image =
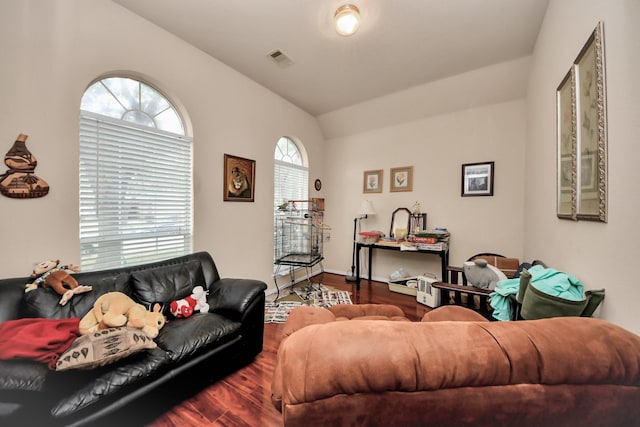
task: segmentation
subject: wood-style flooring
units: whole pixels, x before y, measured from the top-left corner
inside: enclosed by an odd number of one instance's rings
[[[251,364],[227,376],[206,388],[194,396],[175,406],[147,426],[151,427],[214,426],[275,426],[283,426],[280,413],[272,406],[270,398],[270,386],[283,324],[265,324],[264,341],[264,349]],[[406,317],[412,320],[419,320],[430,308],[417,303],[415,297],[389,291],[386,283],[362,280],[361,288],[358,292],[354,283],[344,281],[344,276],[325,273],[322,278],[322,283],[340,290],[350,291],[352,302],[356,304],[374,303],[379,304],[392,304],[400,307],[404,312]]]

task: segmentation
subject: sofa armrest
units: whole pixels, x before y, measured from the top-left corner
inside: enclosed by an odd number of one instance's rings
[[[235,320],[241,320],[244,314],[254,300],[260,296],[267,289],[267,285],[262,281],[250,279],[224,278],[215,282],[210,286],[207,301],[210,306],[210,312],[221,313]]]

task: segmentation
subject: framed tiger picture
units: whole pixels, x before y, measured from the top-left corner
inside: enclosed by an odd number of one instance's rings
[[[255,186],[255,175],[256,161],[227,154],[224,154],[224,178],[223,201],[248,202],[254,202]]]

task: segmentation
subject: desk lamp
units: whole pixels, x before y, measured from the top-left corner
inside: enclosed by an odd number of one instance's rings
[[[375,215],[376,213],[371,201],[365,199],[362,203],[358,212],[358,216],[354,218],[353,242],[352,251],[352,256],[351,275],[345,277],[345,280],[349,282],[354,282],[358,279],[355,277],[356,239],[356,234],[359,227],[360,220],[365,219],[370,215]]]

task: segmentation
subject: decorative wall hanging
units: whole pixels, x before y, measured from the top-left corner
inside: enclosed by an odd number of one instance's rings
[[[606,131],[606,109],[605,76],[602,22],[599,22],[586,44],[578,56],[574,64],[577,93],[577,162],[577,180],[580,184],[577,189],[577,218],[582,219],[606,222],[606,195],[607,175],[606,154],[607,150]]]
[[[48,194],[49,190],[49,186],[45,181],[34,174],[35,167],[37,166],[37,160],[33,154],[27,149],[26,144],[27,135],[23,134],[19,134],[13,145],[6,154],[4,159],[5,165],[9,168],[4,174],[0,176],[0,193],[8,197],[15,198],[35,198],[42,197]]]
[[[462,165],[462,173],[461,196],[463,197],[476,196],[493,196],[494,178],[494,162],[484,162],[480,163],[471,163]]]
[[[255,170],[256,164],[255,160],[238,157],[232,155],[224,154],[224,179],[223,200],[227,201],[250,202],[254,202],[255,182]]]
[[[603,40],[603,23],[599,22],[574,62],[569,72],[557,90],[558,128],[557,142],[558,146],[558,217],[563,218],[607,222],[607,216],[607,134],[604,47]]]
[[[576,202],[577,198],[576,187],[576,166],[577,162],[576,147],[576,106],[574,73],[570,71],[565,77],[556,91],[557,113],[557,148],[558,152],[557,177],[557,214],[558,218],[576,219]]]
[[[392,168],[390,174],[390,192],[412,191],[413,183],[413,166],[408,166],[404,167]]]
[[[363,193],[382,193],[383,177],[383,170],[371,170],[364,172],[363,181]]]

